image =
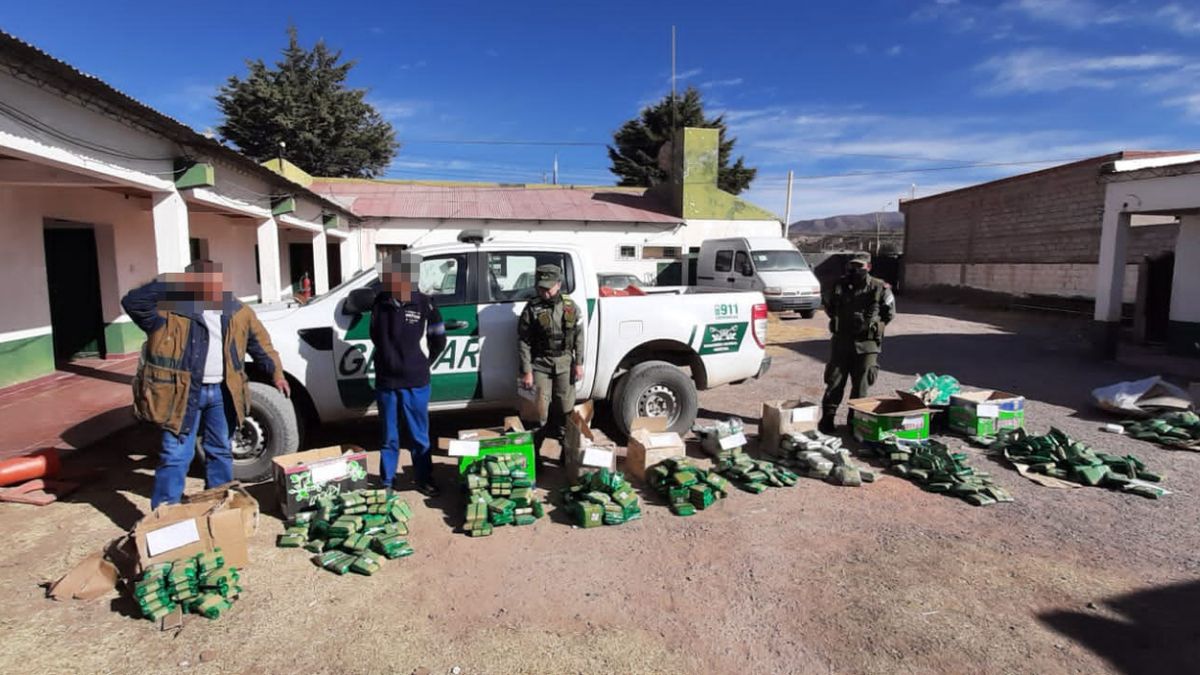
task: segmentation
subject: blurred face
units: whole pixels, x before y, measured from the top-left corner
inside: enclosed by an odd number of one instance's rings
[[[539,297],[543,299],[551,299],[558,295],[561,289],[561,282],[556,282],[551,288],[543,288],[539,286],[537,290]]]
[[[857,261],[854,261],[847,264],[847,274],[854,278],[862,278],[866,276],[870,269],[870,264]]]
[[[420,259],[413,255],[402,254],[399,258],[386,262],[382,272],[381,279],[384,289],[396,299],[402,302],[410,301],[419,276],[420,264]]]
[[[168,299],[181,302],[196,301],[210,303],[218,303],[222,300],[223,290],[223,274],[217,270],[213,272],[186,272],[167,275],[166,280],[169,284],[167,294]]]

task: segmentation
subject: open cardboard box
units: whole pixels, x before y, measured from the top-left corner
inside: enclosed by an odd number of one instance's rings
[[[465,473],[468,467],[488,455],[514,453],[524,455],[526,462],[526,470],[532,480],[536,480],[537,459],[532,434],[526,431],[519,416],[510,416],[505,418],[503,426],[460,430],[456,438],[439,438],[438,447],[451,456],[459,458],[459,474]]]
[[[1003,430],[1023,428],[1024,424],[1025,397],[1007,392],[992,390],[984,390],[959,393],[951,396],[948,409],[948,427],[954,431],[971,436],[992,436]]]
[[[276,457],[272,459],[276,494],[280,508],[284,517],[290,517],[303,510],[315,508],[321,497],[367,488],[367,455],[363,448],[353,445],[335,445]]]
[[[257,527],[258,503],[238,485],[232,484],[190,497],[186,503],[160,506],[135,524],[132,534],[137,554],[136,571],[140,573],[149,567],[162,562],[169,562],[220,549],[228,566],[243,568],[249,564],[247,540]]]
[[[617,445],[601,431],[589,426],[594,417],[594,403],[590,400],[576,406],[567,418],[562,446],[562,463],[569,480],[574,481],[584,473],[601,468],[606,468],[615,471],[618,452]]]
[[[855,438],[861,441],[880,442],[890,435],[902,440],[917,441],[929,439],[931,410],[920,397],[906,391],[895,391],[896,396],[880,396],[852,399],[848,403],[851,413],[851,422]]]
[[[766,452],[777,455],[781,452],[781,442],[783,437],[790,433],[797,433],[817,429],[820,415],[820,408],[818,404],[795,400],[787,401],[769,401],[763,403],[761,421],[759,427],[759,449]]]
[[[631,424],[631,430],[624,459],[625,472],[644,483],[647,469],[669,458],[687,454],[684,440],[677,432],[667,432],[668,419],[664,417],[638,417]]]

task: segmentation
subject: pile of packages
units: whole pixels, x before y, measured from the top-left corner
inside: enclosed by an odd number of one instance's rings
[[[874,481],[875,476],[873,472],[854,463],[848,450],[842,447],[842,439],[827,435],[815,430],[785,434],[781,439],[780,448],[784,463],[796,469],[801,475],[826,481],[835,485],[848,486],[860,486]]]
[[[313,562],[323,568],[340,575],[353,572],[369,576],[378,571],[384,559],[394,559],[412,555],[413,551],[407,540],[408,532],[407,523],[412,514],[409,504],[384,490],[357,490],[319,499],[316,510],[299,512],[289,520],[285,532],[278,537],[277,546],[284,548],[302,548],[314,554]]]
[[[1002,433],[991,446],[992,450],[1000,453],[1012,463],[1028,466],[1028,471],[1088,486],[1100,486],[1113,488],[1155,499],[1167,493],[1164,489],[1154,484],[1162,481],[1162,476],[1147,469],[1145,464],[1133,455],[1118,456],[1096,451],[1083,442],[1071,439],[1066,433],[1052,427],[1048,434],[1041,436],[1030,435],[1022,429]]]
[[[934,405],[941,406],[948,405],[952,396],[961,390],[960,384],[954,376],[946,375],[939,376],[933,373],[928,373],[918,377],[910,391],[920,396],[927,405]]]
[[[492,535],[494,526],[507,525],[529,526],[544,515],[544,506],[534,493],[534,482],[526,470],[527,462],[525,455],[518,453],[502,453],[491,455],[470,465],[463,477],[469,495],[464,528],[473,538]]]
[[[794,486],[800,477],[783,466],[764,460],[755,460],[745,453],[741,447],[730,450],[723,451],[718,455],[715,468],[716,472],[729,479],[738,487],[748,492],[760,494],[770,487]]]
[[[568,513],[579,527],[588,528],[604,525],[618,525],[641,518],[641,510],[637,495],[621,473],[602,468],[582,475],[574,484],[562,490],[562,496]]]
[[[892,471],[896,474],[918,484],[926,491],[941,493],[961,498],[976,507],[1014,500],[1006,490],[995,484],[987,473],[975,470],[966,463],[967,456],[962,453],[953,453],[943,444],[933,440],[914,442],[899,442],[893,439],[884,442],[877,451],[888,461]]]
[[[696,424],[693,429],[700,439],[702,448],[709,454],[715,457],[719,457],[721,453],[740,448],[746,444],[743,422],[737,418],[731,418],[724,421],[717,421],[710,425]]]
[[[1168,447],[1191,450],[1200,450],[1200,415],[1190,411],[1177,411],[1163,414],[1147,420],[1134,420],[1122,422],[1126,434],[1134,438],[1157,443]]]
[[[681,456],[668,459],[652,467],[647,473],[647,481],[651,487],[668,499],[670,511],[679,516],[689,516],[712,505],[717,500],[727,496],[730,489],[729,481],[713,471],[707,471],[695,466],[688,458]]]
[[[227,566],[219,548],[211,552],[171,562],[161,563],[146,570],[133,586],[133,595],[144,617],[156,621],[166,616],[179,607],[210,619],[218,619],[221,614],[230,609],[235,598],[241,593],[240,576],[236,568]]]

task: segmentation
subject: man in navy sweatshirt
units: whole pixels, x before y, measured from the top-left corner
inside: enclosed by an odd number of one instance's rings
[[[384,261],[381,274],[382,287],[373,304],[370,325],[370,335],[374,346],[375,384],[379,416],[382,423],[381,478],[384,488],[392,488],[398,466],[401,437],[412,454],[416,489],[426,496],[436,496],[439,492],[432,479],[432,465],[428,427],[428,412],[430,396],[431,366],[446,346],[447,341],[442,318],[432,299],[416,289],[421,259],[406,252]],[[427,351],[421,344],[427,342]]]

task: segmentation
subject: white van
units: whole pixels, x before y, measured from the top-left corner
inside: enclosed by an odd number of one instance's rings
[[[804,257],[789,240],[782,237],[747,238],[737,237],[703,241],[697,261],[696,285],[736,290],[760,291],[765,297],[770,311],[797,311],[805,318],[811,318],[821,304],[820,284]]]

